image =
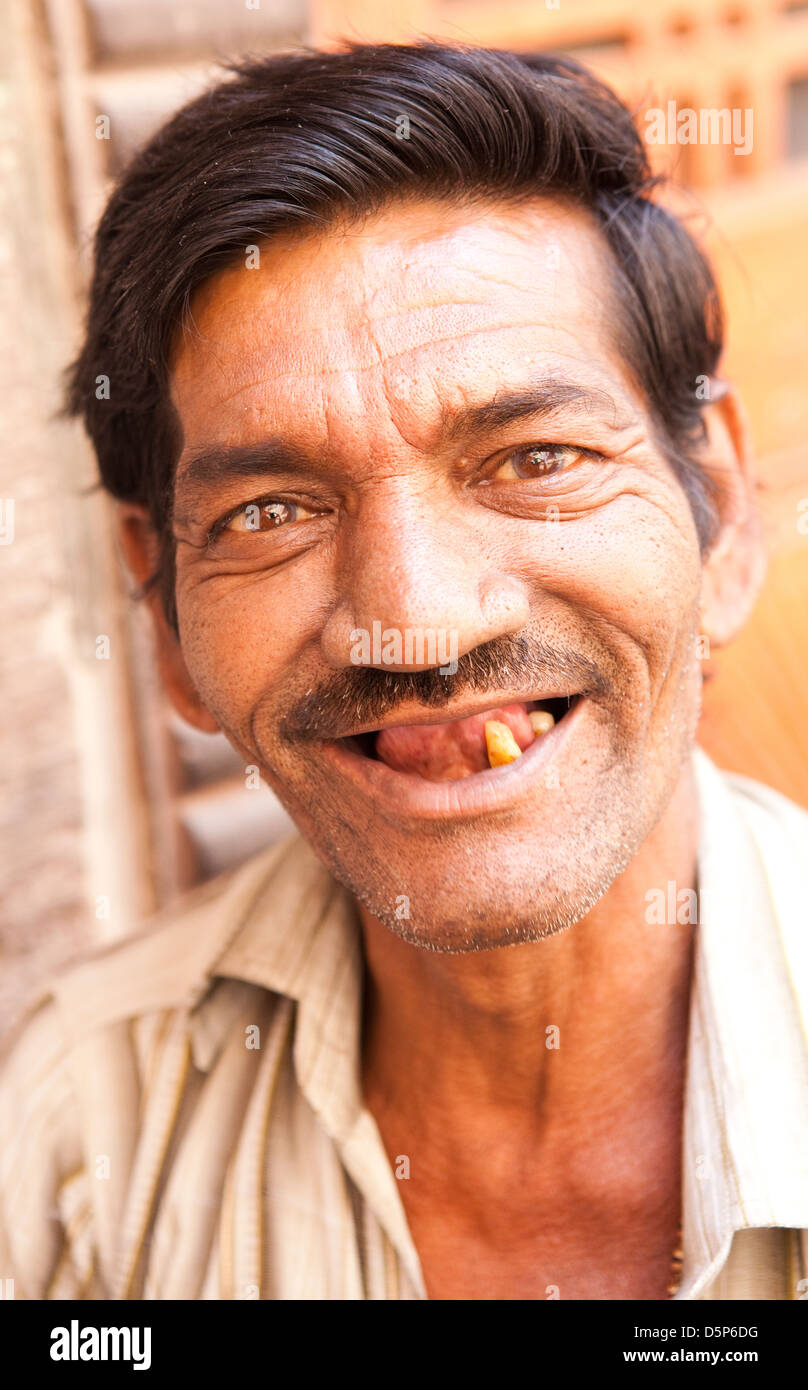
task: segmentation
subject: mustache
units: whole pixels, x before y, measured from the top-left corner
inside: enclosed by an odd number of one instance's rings
[[[498,703],[503,691],[527,690],[562,679],[573,684],[575,689],[586,694],[605,694],[610,687],[599,668],[588,658],[572,651],[557,650],[542,641],[521,635],[497,637],[458,658],[456,672],[442,676],[437,668],[414,672],[387,671],[368,666],[347,668],[312,689],[288,711],[279,724],[279,734],[288,741],[330,740],[348,736],[358,726],[383,720],[405,703],[416,702],[429,708],[443,709],[455,697],[470,693],[491,692],[492,704]]]

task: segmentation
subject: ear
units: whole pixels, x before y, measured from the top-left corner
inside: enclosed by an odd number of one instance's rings
[[[166,618],[161,596],[156,586],[146,590],[144,600],[149,608],[154,626],[157,661],[162,683],[175,708],[186,721],[201,731],[215,733],[219,728],[217,722],[200,700],[186,667],[178,636]],[[118,536],[126,563],[138,587],[143,589],[157,569],[159,561],[159,541],[146,508],[131,503],[117,503]]]
[[[719,512],[720,526],[716,539],[704,562],[701,607],[701,631],[716,648],[730,643],[743,628],[757,599],[765,577],[766,561],[762,525],[756,499],[751,434],[744,406],[735,388],[728,382],[713,381],[713,399],[703,408],[707,440],[701,451],[702,465],[717,484],[716,504]]]

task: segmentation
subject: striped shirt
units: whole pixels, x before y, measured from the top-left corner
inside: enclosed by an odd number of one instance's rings
[[[0,1077],[0,1280],[14,1279],[14,1297],[33,1299],[426,1299],[425,1286],[395,1177],[359,1084],[362,948],[355,905],[298,836],[210,884],[134,936],[74,965],[50,982],[37,1006],[7,1044]],[[700,920],[696,938],[685,1093],[681,1299],[806,1299],[808,1286],[808,815],[777,793],[745,778],[723,774],[697,749],[694,756],[702,819],[699,859]]]

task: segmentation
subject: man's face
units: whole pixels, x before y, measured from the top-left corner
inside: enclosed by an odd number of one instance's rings
[[[184,658],[199,697],[248,764],[257,764],[319,855],[375,916],[409,940],[438,949],[470,949],[533,939],[581,918],[623,870],[663,812],[682,771],[698,718],[700,680],[696,652],[701,576],[699,544],[688,501],[654,440],[649,414],[616,349],[618,306],[610,285],[608,252],[594,223],[579,210],[541,199],[527,207],[462,210],[429,204],[389,208],[358,229],[270,240],[240,266],[220,274],[199,290],[173,359],[172,395],[185,434],[175,491],[178,620]],[[519,735],[522,757],[488,770],[483,715],[493,710]],[[570,710],[536,741],[523,721],[537,700],[559,715]]]

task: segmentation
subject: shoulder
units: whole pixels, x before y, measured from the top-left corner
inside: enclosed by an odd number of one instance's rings
[[[722,777],[736,810],[756,845],[762,859],[773,896],[804,915],[805,892],[808,888],[808,811],[773,788],[741,774],[722,772]]]
[[[66,1041],[60,1025],[58,1009],[48,991],[44,989],[13,1030],[4,1037],[0,1054],[0,1116],[18,1101],[28,1110],[38,1097],[42,1100],[42,1082],[45,1077],[59,1078],[50,1099],[58,1104],[58,1098],[65,1089],[66,1071],[64,1064]],[[11,1132],[5,1124],[0,1123],[0,1132],[8,1136]]]
[[[75,1202],[82,1180],[83,1155],[73,1075],[58,1010],[53,1001],[43,996],[35,1003],[14,1030],[4,1039],[0,1063],[0,1263],[7,1274],[13,1272],[15,1298],[45,1298],[60,1259],[69,1280],[72,1274],[71,1261],[61,1260],[64,1249],[63,1229],[64,1217]],[[78,1279],[66,1286],[71,1294],[79,1287]]]
[[[15,1028],[0,1041],[0,1133],[9,1134],[9,1125],[19,1131],[19,1117],[24,1114],[35,1128],[60,1109],[69,1115],[77,1068],[75,1059],[80,1043],[93,1037],[105,1055],[123,1043],[120,1029],[142,1019],[146,1035],[170,1014],[184,1013],[201,1000],[210,988],[217,960],[248,915],[253,901],[273,874],[295,864],[297,836],[271,847],[242,865],[185,895],[178,903],[144,923],[134,935],[89,951],[45,981]],[[134,1032],[131,1040],[139,1046],[139,1032]]]
[[[257,1017],[251,1003],[257,988],[239,980],[216,977],[216,963],[250,913],[252,905],[277,878],[304,877],[309,864],[293,836],[192,893],[145,924],[136,935],[88,953],[46,982],[20,1022],[0,1043],[0,1263],[15,1268],[17,1298],[84,1297],[94,1288],[108,1297],[113,1257],[103,1238],[118,1229],[125,1184],[138,1131],[148,1112],[175,1113],[195,1043],[209,1061],[243,1011]],[[92,1165],[95,1153],[107,1154],[119,1182],[93,1182]],[[97,1242],[103,1275],[93,1274]],[[188,1010],[203,1002],[192,1029]]]
[[[775,830],[779,839],[785,837],[785,850],[796,849],[804,853],[808,843],[808,810],[771,787],[743,775],[732,773],[723,773],[724,778],[742,814],[755,832],[765,833]]]
[[[745,775],[719,769],[701,748],[696,748],[695,753],[697,776],[701,795],[709,809],[715,808],[717,816],[729,804],[756,841],[781,864],[791,863],[804,874],[808,874],[808,811],[775,789]]]
[[[131,937],[90,950],[47,980],[15,1029],[0,1042],[0,1093],[26,1092],[32,1078],[55,1076],[60,1069],[67,1077],[69,1060],[86,1039],[114,1050],[115,1038],[125,1039],[128,1029],[137,1044],[169,1015],[186,1017],[216,988],[217,1002],[229,994],[241,998],[237,980],[217,980],[217,965],[241,930],[258,913],[266,926],[275,914],[280,925],[289,914],[289,903],[329,877],[304,839],[296,833],[191,892],[143,924]]]
[[[49,991],[59,1011],[68,1042],[116,1021],[195,1005],[209,988],[217,961],[249,915],[254,902],[276,874],[294,873],[303,843],[294,835],[189,893],[145,923],[134,935],[86,954],[50,980]]]
[[[726,871],[747,881],[753,860],[757,879],[764,885],[763,892],[776,929],[776,939],[785,956],[792,985],[808,1010],[808,936],[805,905],[808,900],[808,811],[779,792],[755,779],[718,769],[702,750],[698,750],[697,767],[703,809],[714,822],[714,838],[730,861]]]
[[[4,1040],[0,1058],[0,1191],[6,1188],[10,1177],[21,1164],[36,1182],[49,1187],[80,1161],[80,1146],[75,1125],[75,1092],[68,1045],[56,1003],[44,993]],[[37,1173],[31,1174],[30,1164],[32,1157]]]
[[[767,880],[771,902],[776,915],[779,932],[795,984],[799,987],[805,1007],[808,1012],[808,932],[806,928],[806,903],[808,899],[808,813],[804,808],[770,787],[737,774],[728,774],[727,778],[738,809],[756,844]]]

